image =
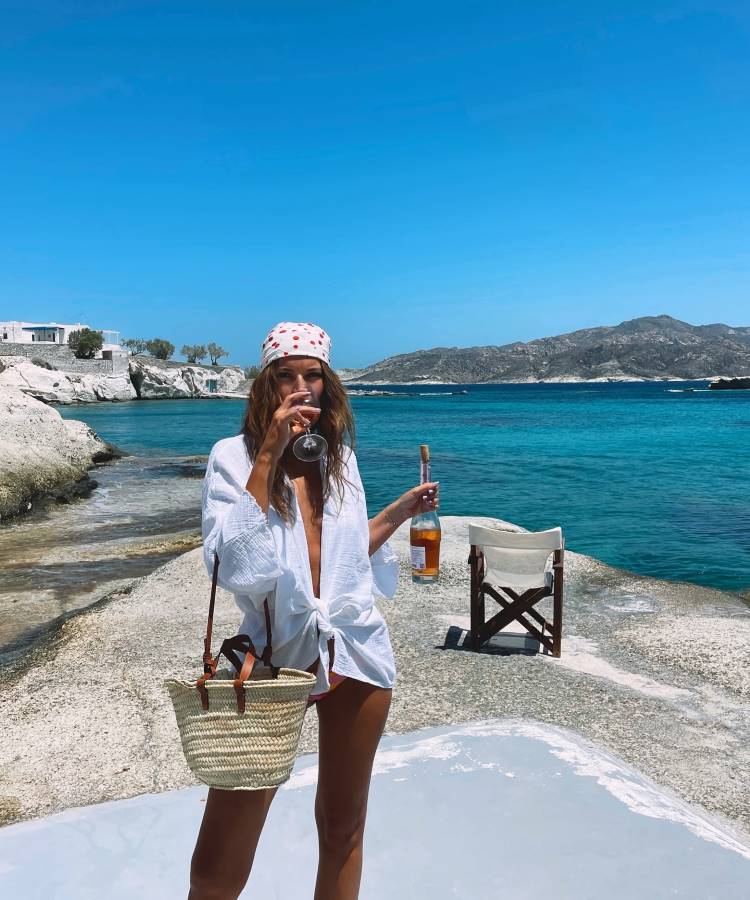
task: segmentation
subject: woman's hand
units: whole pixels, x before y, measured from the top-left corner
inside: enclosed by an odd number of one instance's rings
[[[439,482],[425,482],[414,487],[404,493],[388,507],[388,512],[397,522],[403,522],[417,514],[437,510],[439,506]]]
[[[302,433],[319,418],[321,411],[318,407],[300,405],[311,396],[311,391],[305,391],[292,392],[286,396],[274,413],[267,433],[264,439],[261,450],[270,453],[274,460],[279,461],[291,439]]]

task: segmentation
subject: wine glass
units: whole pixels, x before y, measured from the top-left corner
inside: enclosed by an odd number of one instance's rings
[[[328,449],[328,444],[326,440],[322,435],[315,433],[311,433],[309,424],[305,432],[299,435],[295,440],[292,446],[292,450],[295,456],[300,460],[306,462],[312,462],[321,459],[326,453]],[[309,398],[301,402],[303,403],[299,405],[309,405],[313,401]]]

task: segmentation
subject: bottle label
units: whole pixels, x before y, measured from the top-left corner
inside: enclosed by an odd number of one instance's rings
[[[412,569],[424,569],[426,566],[426,559],[425,548],[421,546],[410,546],[411,563]]]

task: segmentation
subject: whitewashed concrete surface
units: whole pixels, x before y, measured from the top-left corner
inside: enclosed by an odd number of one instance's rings
[[[458,726],[441,727],[383,739],[376,761],[370,799],[361,900],[416,900],[555,897],[559,900],[608,897],[644,900],[671,898],[739,900],[750,896],[750,848],[727,824],[693,808],[617,759],[567,730],[519,719],[498,719]],[[183,898],[187,895],[189,861],[208,789],[195,787],[81,808],[0,829],[0,896],[35,900],[114,900]],[[300,757],[293,774],[274,802],[258,851],[255,867],[242,896],[307,900],[312,897],[317,856],[313,801],[316,779],[316,756]]]

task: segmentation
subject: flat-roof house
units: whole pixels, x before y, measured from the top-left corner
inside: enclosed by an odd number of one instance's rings
[[[83,323],[70,324],[53,322],[43,323],[20,321],[6,321],[0,323],[0,341],[26,344],[39,343],[67,345],[68,337],[72,331],[90,327]],[[113,350],[120,350],[120,332],[111,330],[102,330],[103,342],[102,351]]]

